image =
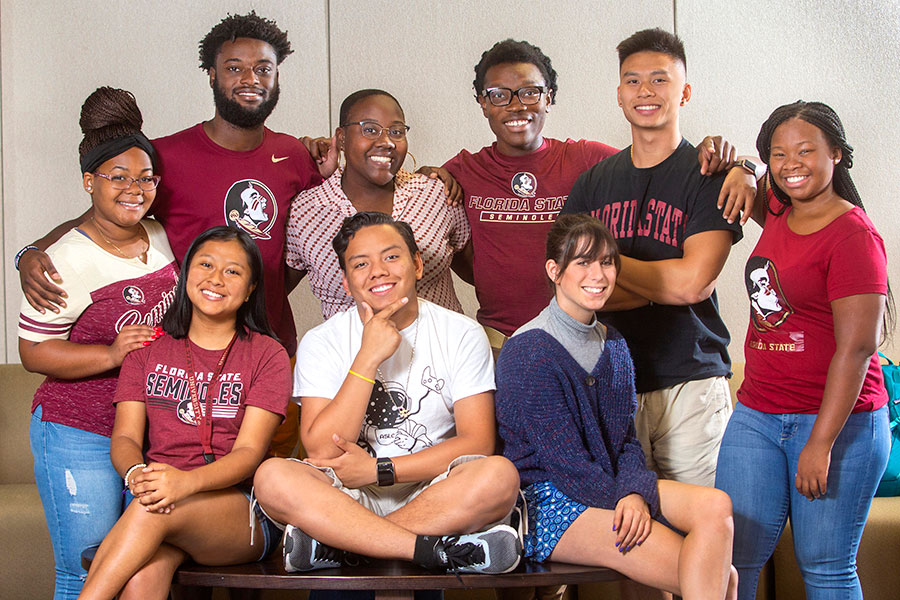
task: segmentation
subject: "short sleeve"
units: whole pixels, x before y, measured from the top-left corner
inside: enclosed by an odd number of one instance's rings
[[[132,401],[146,402],[145,366],[152,348],[144,348],[129,353],[125,358],[120,368],[116,392],[114,396],[113,403]]]
[[[451,401],[455,402],[461,399],[481,393],[495,390],[493,359],[489,342],[483,329],[475,324],[466,327],[457,343],[454,359],[453,376],[450,386]]]
[[[244,405],[261,408],[273,413],[285,416],[291,393],[291,385],[290,362],[283,347],[270,338],[260,336],[261,348],[259,361],[254,371],[254,376],[249,389],[246,393]]]
[[[718,208],[718,199],[726,174],[721,173],[710,176],[704,176],[699,173],[699,166],[696,166],[696,172],[690,175],[697,184],[697,192],[687,210],[687,219],[684,229],[684,238],[702,232],[720,230],[728,230],[732,232],[732,244],[736,244],[743,236],[742,229],[739,222],[729,223],[722,215],[722,210]]]
[[[84,286],[83,281],[78,272],[65,259],[51,254],[51,259],[63,280],[62,286],[68,295],[65,307],[60,307],[59,314],[51,311],[41,314],[30,305],[23,295],[21,302],[18,326],[18,336],[23,339],[35,342],[40,342],[53,339],[68,340],[73,324],[91,303],[90,291]]]
[[[306,211],[304,199],[306,194],[302,192],[292,199],[286,231],[285,256],[285,262],[290,268],[301,271],[309,271],[310,267],[303,254],[302,242],[303,236],[309,232],[303,232],[305,222]]]
[[[465,209],[461,205],[448,208],[451,227],[449,238],[449,242],[455,253],[458,252],[464,248],[471,238],[471,229],[465,214]]]
[[[584,158],[585,160],[582,170],[588,170],[596,164],[618,153],[617,149],[599,142],[586,140],[580,140],[578,143],[583,145]]]
[[[835,245],[828,262],[828,269],[826,277],[826,289],[828,301],[859,294],[873,293],[887,295],[887,275],[886,254],[883,241],[878,233],[869,229],[864,229],[851,234]]]
[[[304,397],[334,398],[343,382],[346,376],[342,358],[335,348],[324,335],[322,331],[317,328],[308,332],[302,338],[298,347],[293,376],[293,396],[297,399]],[[331,318],[340,318],[340,314]]]

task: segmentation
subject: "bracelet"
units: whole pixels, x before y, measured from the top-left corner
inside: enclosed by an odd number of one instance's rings
[[[129,478],[133,471],[139,468],[143,468],[147,467],[147,463],[138,463],[133,465],[127,469],[123,479],[124,479],[125,488],[128,489],[130,488]]]
[[[374,385],[376,383],[375,380],[364,376],[350,369],[349,374],[353,375],[369,383]]]
[[[15,254],[14,261],[15,270],[19,271],[19,263],[22,256],[30,250],[38,250],[40,249],[33,245],[27,245],[21,249]]]
[[[382,457],[376,459],[377,483],[378,487],[385,487],[394,485],[395,481],[395,475],[394,464],[391,458]]]

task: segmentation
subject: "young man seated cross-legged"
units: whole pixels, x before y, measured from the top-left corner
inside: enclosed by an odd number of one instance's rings
[[[505,524],[516,501],[520,480],[511,461],[494,455],[495,436],[493,364],[488,342],[480,326],[471,319],[416,297],[416,281],[422,276],[422,261],[410,227],[382,213],[359,213],[347,219],[333,242],[344,274],[343,284],[357,305],[306,333],[300,344],[294,378],[294,393],[301,405],[301,438],[309,460],[271,459],[260,465],[255,478],[256,497],[271,519],[285,523],[284,564],[288,572],[340,566],[351,555],[409,560],[426,567],[463,572],[502,573],[516,568],[522,550],[518,531]]]

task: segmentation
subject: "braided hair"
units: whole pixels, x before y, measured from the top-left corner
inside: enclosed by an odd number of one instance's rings
[[[832,146],[840,149],[842,154],[840,162],[835,166],[832,181],[833,189],[838,196],[865,211],[861,197],[849,173],[853,163],[853,149],[846,140],[845,131],[841,121],[836,112],[826,104],[819,102],[805,102],[800,100],[795,103],[784,105],[776,109],[762,125],[756,144],[761,159],[768,165],[771,152],[771,139],[778,126],[794,117],[812,124],[822,131],[828,141]],[[896,323],[896,309],[889,281],[882,327],[882,343],[890,337]],[[777,216],[783,214],[791,202],[790,198],[775,182],[770,171],[766,174],[767,182],[781,206],[777,211],[767,204],[769,213]]]
[[[287,36],[287,32],[279,29],[275,21],[258,16],[252,9],[247,15],[229,15],[212,28],[206,36],[199,42],[199,50],[200,68],[208,72],[215,64],[215,60],[222,45],[226,42],[231,42],[240,37],[255,39],[265,42],[274,48],[278,66],[293,51]]]
[[[545,80],[547,88],[551,94],[551,104],[555,104],[557,88],[557,72],[553,69],[550,58],[543,53],[540,48],[526,41],[517,41],[509,39],[496,43],[488,50],[483,53],[479,62],[475,67],[475,77],[473,84],[477,97],[483,90],[486,73],[488,69],[499,64],[508,63],[529,63],[535,65],[541,72]]]
[[[125,90],[108,87],[100,87],[91,94],[82,105],[79,123],[84,136],[79,146],[79,156],[83,158],[92,149],[111,140],[125,136],[140,133],[143,119],[133,94]]]
[[[835,166],[832,183],[834,190],[838,196],[865,210],[860,195],[848,172],[853,163],[853,148],[847,142],[843,125],[835,111],[825,103],[798,101],[775,109],[762,126],[756,144],[760,158],[768,165],[770,157],[772,136],[779,125],[793,118],[797,118],[812,124],[822,131],[828,141],[832,146],[840,149],[842,153],[841,161]],[[774,215],[781,215],[791,203],[790,198],[775,182],[770,171],[767,175],[769,185],[781,205],[777,212],[768,206],[769,212]]]

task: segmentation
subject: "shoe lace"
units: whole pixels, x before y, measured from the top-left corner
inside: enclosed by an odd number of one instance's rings
[[[315,561],[335,562],[341,565],[344,552],[328,545],[317,542],[314,554]]]
[[[447,570],[453,572],[461,584],[462,580],[459,573],[459,568],[485,562],[485,557],[484,548],[480,545],[468,542],[464,543],[459,543],[459,536],[453,536],[446,539],[442,547],[443,552],[446,557],[446,564]]]

